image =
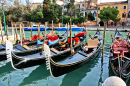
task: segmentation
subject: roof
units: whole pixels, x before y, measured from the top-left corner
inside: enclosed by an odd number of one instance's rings
[[[74,5],[79,4],[81,3],[76,1],[75,0]]]
[[[128,4],[128,1],[123,1],[119,2],[113,2],[101,3],[97,5],[99,6],[107,5],[111,5],[124,4]]]
[[[98,8],[95,6],[92,7],[87,9],[88,10],[96,10]]]

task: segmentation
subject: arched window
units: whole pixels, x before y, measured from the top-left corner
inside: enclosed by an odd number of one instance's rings
[[[93,13],[93,16],[97,16],[97,14],[95,10]]]
[[[130,10],[128,13],[128,18],[130,18]]]

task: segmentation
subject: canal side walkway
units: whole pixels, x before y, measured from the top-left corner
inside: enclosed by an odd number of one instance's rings
[[[114,26],[113,27],[109,26],[110,27],[106,28],[106,31],[116,31],[114,30],[118,29],[118,31],[128,31],[129,33],[130,29],[130,25],[129,27],[127,26],[124,27],[124,30],[122,26],[119,27],[118,25],[118,27]],[[86,28],[88,29],[86,30],[98,30],[96,29],[100,27],[96,26],[91,26]],[[103,31],[104,30],[104,26],[101,26],[99,30]]]
[[[126,26],[125,25],[124,30],[122,26],[111,26],[113,27],[109,26],[110,27],[106,28],[106,31],[115,31],[117,27],[118,31],[125,31],[129,32],[130,30],[130,26]],[[86,27],[88,31],[93,31],[98,30],[96,29],[100,27],[98,26],[88,26],[90,27]],[[101,26],[99,30],[102,31],[104,30],[104,26]],[[8,27],[8,29],[12,29],[12,27]],[[58,28],[59,27],[54,27],[54,29]],[[20,28],[18,27],[17,27],[18,29]],[[61,26],[61,28],[62,28],[62,27]],[[84,26],[84,28],[85,28],[85,27]]]

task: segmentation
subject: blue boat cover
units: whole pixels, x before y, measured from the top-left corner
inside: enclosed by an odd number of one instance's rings
[[[43,42],[41,42],[38,40],[37,39],[37,44],[43,44]]]
[[[59,41],[59,39],[58,39],[54,41],[53,42],[49,40],[49,45],[53,44]]]

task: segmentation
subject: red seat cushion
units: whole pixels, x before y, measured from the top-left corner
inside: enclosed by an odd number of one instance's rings
[[[68,43],[71,44],[70,39],[69,37],[68,39]],[[73,37],[72,40],[73,42]]]

